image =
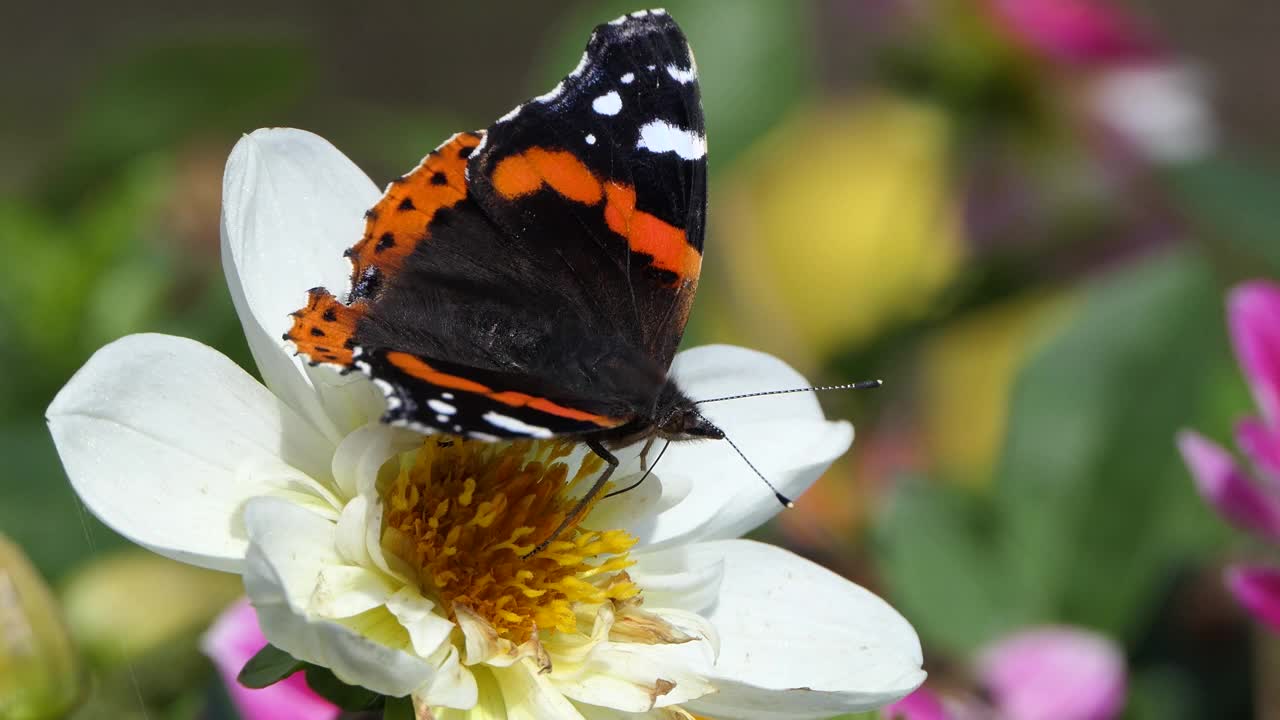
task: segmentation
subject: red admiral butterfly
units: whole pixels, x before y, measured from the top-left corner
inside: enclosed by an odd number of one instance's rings
[[[314,288],[285,338],[313,363],[327,363],[366,374],[385,392],[385,423],[491,441],[574,435],[611,464],[582,503],[596,495],[618,463],[609,450],[640,439],[723,438],[667,375],[693,301],[702,259],[706,205],[706,140],[695,61],[682,31],[663,10],[636,11],[595,28],[579,66],[550,91],[514,109],[486,130],[455,135],[427,156],[414,171],[390,183],[382,199],[368,213],[364,237],[346,252],[354,267],[345,304],[324,288]]]

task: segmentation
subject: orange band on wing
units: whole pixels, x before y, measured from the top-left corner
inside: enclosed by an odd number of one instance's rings
[[[535,192],[545,183],[559,194],[573,201],[588,205],[596,205],[602,197],[601,183],[582,161],[568,151],[552,151],[534,147],[522,153],[503,158],[492,172],[492,181],[496,190],[507,198],[512,199]]]
[[[402,352],[394,351],[387,353],[386,358],[391,364],[412,377],[418,378],[438,387],[483,395],[497,402],[513,407],[528,407],[537,411],[572,420],[592,423],[601,427],[613,427],[619,425],[622,421],[560,405],[549,400],[514,391],[495,392],[487,386],[460,376],[450,374],[437,370],[416,356]]]
[[[678,283],[696,280],[700,271],[702,257],[699,251],[688,243],[685,231],[670,224],[655,215],[636,209],[636,192],[634,187],[611,181],[602,183],[583,162],[568,151],[554,151],[535,147],[518,154],[508,156],[499,161],[490,176],[495,190],[510,200],[536,192],[546,185],[567,199],[587,205],[595,205],[605,198],[604,217],[609,228],[626,239],[632,251],[650,256],[655,267],[676,274]]]
[[[462,377],[438,371],[416,356],[403,352],[393,351],[386,354],[387,359],[391,364],[407,374],[437,386],[444,388],[479,394],[488,395],[493,391],[484,385]]]
[[[540,398],[513,391],[505,391],[488,395],[491,399],[513,407],[527,407],[549,414],[568,419],[593,423],[602,427],[613,427],[620,423],[607,417],[570,408],[557,404],[545,398]]]
[[[607,202],[604,213],[606,222],[610,229],[626,238],[631,249],[636,252],[653,256],[653,266],[676,274],[679,281],[696,279],[699,275],[702,259],[701,253],[688,243],[685,231],[673,226],[652,214],[636,209],[636,192],[633,187],[609,181],[605,186]]]

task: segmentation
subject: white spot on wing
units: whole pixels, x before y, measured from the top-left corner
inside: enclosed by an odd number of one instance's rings
[[[473,431],[468,433],[469,438],[486,442],[496,442],[501,441],[499,437],[486,433]]]
[[[668,65],[666,68],[667,73],[674,79],[682,84],[689,84],[697,79],[696,69],[692,68],[685,69],[674,65]]]
[[[547,428],[528,424],[516,418],[504,415],[493,411],[485,412],[483,419],[494,426],[510,432],[538,438],[550,438],[554,434]]]
[[[449,419],[447,415],[440,414],[435,416],[438,423],[446,423]]]
[[[658,16],[666,15],[667,13],[665,9],[661,8],[657,8],[650,11],[653,15]]]
[[[596,137],[590,133],[585,136],[585,140],[588,144],[593,145],[596,143]]]
[[[611,91],[594,99],[592,103],[592,108],[596,113],[610,116],[618,114],[622,107],[622,100],[619,94],[615,91]]]
[[[445,400],[452,400],[455,396],[451,393],[445,392],[441,394],[441,398]]]
[[[456,407],[440,400],[430,399],[427,403],[430,408],[435,412],[446,416],[455,414],[458,411]]]
[[[636,18],[641,18],[647,16],[650,12],[647,10],[639,10],[631,13],[629,17]]]
[[[620,77],[621,84],[629,84],[633,82],[635,78],[635,74],[632,72],[627,72]]]
[[[637,149],[645,149],[655,153],[675,152],[681,158],[690,160],[702,158],[706,153],[706,142],[705,137],[690,130],[683,129],[661,120],[656,120],[643,125],[640,130],[640,139],[636,145]]]

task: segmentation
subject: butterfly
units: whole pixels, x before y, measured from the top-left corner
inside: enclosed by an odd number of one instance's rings
[[[610,450],[644,439],[724,438],[668,374],[687,321],[700,274],[706,213],[706,135],[695,60],[682,30],[664,10],[641,10],[596,27],[579,64],[550,91],[516,107],[484,131],[458,133],[430,153],[414,170],[390,183],[380,201],[366,213],[365,235],[346,252],[353,268],[345,303],[324,287],[313,288],[284,338],[310,361],[366,374],[386,396],[385,422],[430,433],[447,433],[484,441],[575,436],[609,464],[579,505],[580,509],[602,489],[619,462]]]

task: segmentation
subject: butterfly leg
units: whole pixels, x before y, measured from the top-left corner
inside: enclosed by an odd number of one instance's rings
[[[648,454],[653,444],[657,437],[657,434],[650,436],[645,443],[640,453],[641,469],[647,474],[650,469],[650,465],[648,463]]]
[[[609,465],[596,480],[589,490],[580,498],[572,510],[552,533],[538,544],[534,549],[521,558],[527,559],[542,551],[568,528],[581,520],[580,516],[603,488],[619,465],[619,460],[597,440],[591,439],[587,441],[587,446]]]

